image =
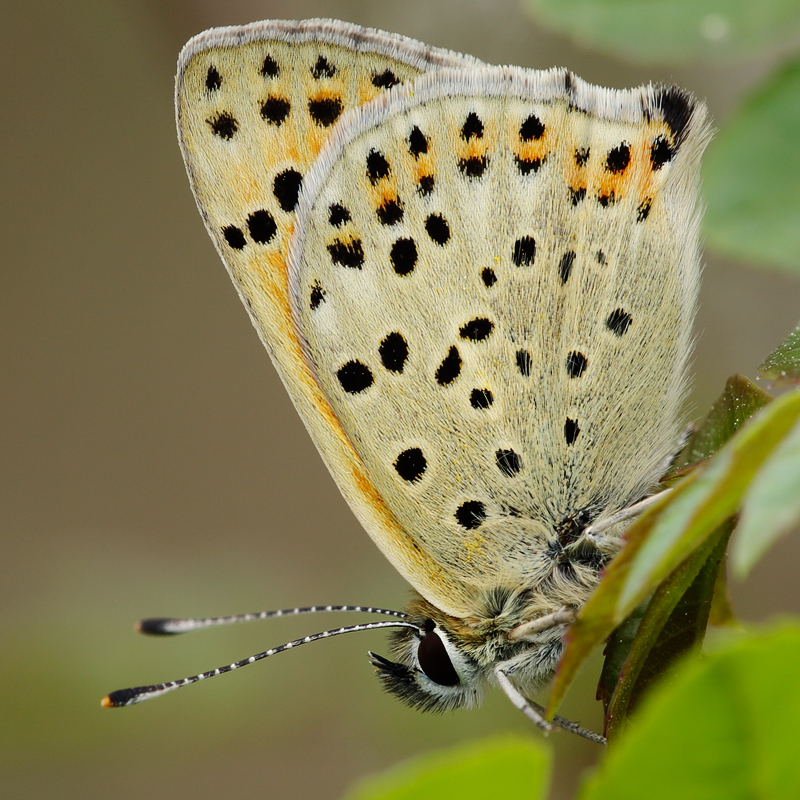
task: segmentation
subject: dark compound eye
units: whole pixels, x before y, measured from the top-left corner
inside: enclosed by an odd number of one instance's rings
[[[444,686],[455,686],[461,682],[440,636],[434,631],[430,631],[424,637],[419,645],[417,653],[420,667],[426,676],[435,683]]]

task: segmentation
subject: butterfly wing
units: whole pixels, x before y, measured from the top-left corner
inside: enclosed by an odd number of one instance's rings
[[[699,156],[709,136],[704,107],[676,89],[645,87],[623,93],[589,86],[564,71],[533,72],[504,67],[432,73],[348,114],[308,175],[290,251],[291,305],[305,356],[343,430],[403,535],[373,534],[391,561],[428,600],[450,614],[466,617],[492,588],[537,588],[556,568],[557,556],[589,522],[637,501],[650,489],[677,436],[699,279],[697,184]],[[409,568],[409,555],[422,552],[439,574]]]
[[[290,313],[286,261],[288,237],[295,224],[297,202],[305,175],[342,113],[421,73],[446,66],[470,68],[480,63],[475,59],[424,45],[404,37],[328,20],[312,20],[300,22],[274,21],[208,31],[192,39],[181,53],[176,84],[176,114],[180,142],[192,189],[208,230],[291,397],[349,504],[384,549],[403,548],[404,573],[429,574],[445,586],[449,576],[436,574],[438,568],[397,523],[383,501],[305,360]]]

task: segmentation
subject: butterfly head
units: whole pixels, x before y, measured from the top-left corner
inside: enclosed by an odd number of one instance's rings
[[[394,661],[370,652],[371,661],[384,688],[407,705],[422,711],[440,712],[479,705],[487,682],[492,681],[496,665],[503,664],[521,688],[536,689],[551,676],[563,649],[563,626],[550,627],[532,637],[518,637],[514,633],[522,629],[521,614],[525,597],[499,592],[486,604],[496,610],[476,624],[450,617],[419,596],[409,606],[409,618],[416,626],[399,629],[391,634]]]

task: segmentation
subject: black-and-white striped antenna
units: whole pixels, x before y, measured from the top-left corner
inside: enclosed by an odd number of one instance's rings
[[[246,666],[278,653],[315,641],[343,634],[377,629],[402,627],[414,629],[424,636],[425,632],[417,625],[408,621],[407,615],[399,611],[360,606],[338,605],[327,605],[268,611],[222,617],[199,619],[154,618],[140,621],[136,626],[137,631],[153,635],[171,635],[209,627],[276,617],[325,612],[359,612],[392,616],[397,619],[346,626],[317,633],[287,643],[224,666],[175,681],[114,691],[102,699],[101,706],[109,708],[124,707],[145,701],[182,687]]]
[[[349,605],[325,605],[266,611],[219,617],[196,619],[152,618],[139,621],[136,625],[136,630],[142,633],[152,635],[173,635],[209,627],[289,616],[318,613],[345,612],[355,612],[395,617],[403,619],[407,618],[407,614],[399,611],[372,607]]]

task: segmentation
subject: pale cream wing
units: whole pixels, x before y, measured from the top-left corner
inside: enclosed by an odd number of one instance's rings
[[[637,501],[650,489],[677,436],[699,279],[697,186],[699,158],[709,136],[704,106],[676,89],[645,87],[625,92],[593,88],[563,70],[535,72],[503,67],[429,74],[346,116],[309,174],[289,255],[292,304],[309,364],[383,501],[408,536],[382,548],[403,574],[432,604],[463,617],[493,588],[534,588],[554,570],[553,551],[589,522]],[[449,579],[441,583],[408,567],[409,538]]]
[[[416,542],[394,519],[306,364],[289,310],[286,257],[288,237],[295,223],[297,202],[307,171],[341,116],[349,109],[370,100],[400,82],[442,66],[471,68],[480,63],[475,59],[424,45],[404,37],[329,20],[271,21],[208,31],[192,39],[181,52],[176,87],[176,114],[180,142],[193,192],[208,230],[295,405],[350,506],[381,547],[403,550],[404,571],[425,574],[446,588],[448,577],[416,547]]]

